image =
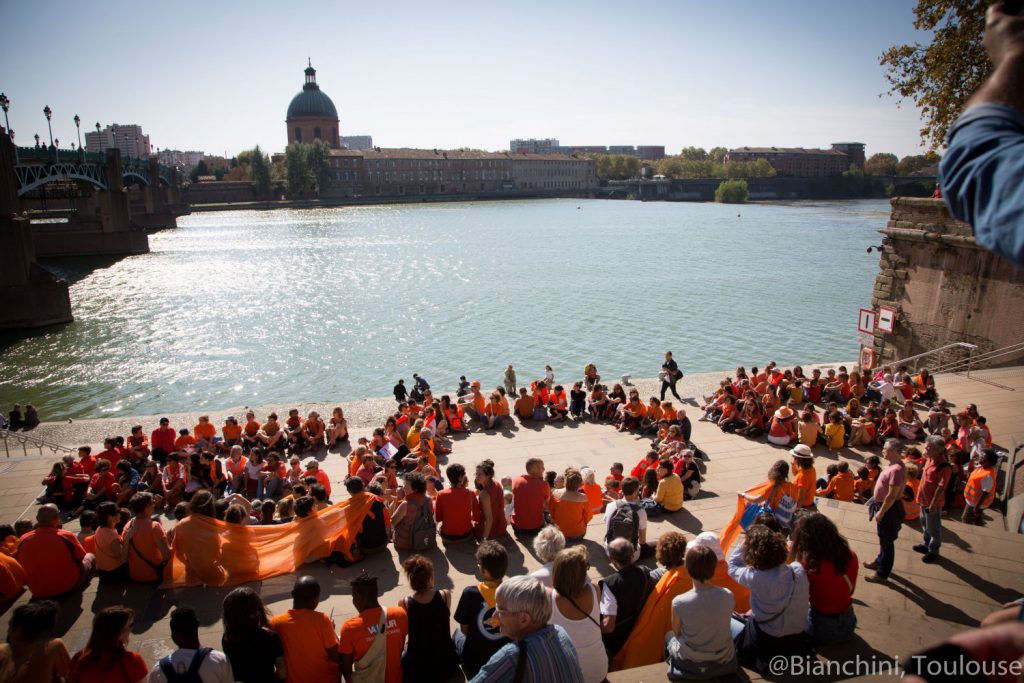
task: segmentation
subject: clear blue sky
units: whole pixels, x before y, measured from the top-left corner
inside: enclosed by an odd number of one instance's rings
[[[868,154],[887,150],[900,156],[919,152],[919,115],[913,105],[878,95],[887,89],[877,58],[889,45],[914,40],[912,0],[815,0],[700,2],[689,0],[488,3],[455,1],[331,2],[196,2],[83,2],[3,0],[4,29],[0,49],[0,88],[12,101],[10,116],[19,144],[27,144],[36,132],[46,137],[45,104],[54,109],[54,133],[64,144],[76,140],[72,116],[79,113],[84,124],[139,123],[156,146],[234,154],[257,143],[270,152],[286,146],[284,118],[289,101],[301,88],[307,56],[312,58],[321,85],[338,107],[342,134],[371,134],[379,146],[506,148],[511,137],[556,137],[564,144],[663,144],[671,154],[686,146],[825,146],[834,141],[865,141]]]

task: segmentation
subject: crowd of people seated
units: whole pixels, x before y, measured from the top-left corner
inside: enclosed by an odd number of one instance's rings
[[[460,381],[459,396],[434,398],[425,379],[414,375],[414,397],[396,385],[397,409],[371,436],[354,439],[343,484],[347,501],[365,501],[368,511],[354,534],[325,560],[353,567],[352,600],[358,614],[337,629],[329,617],[316,609],[321,597],[315,578],[302,575],[293,587],[293,609],[272,618],[252,589],[238,587],[224,599],[222,651],[200,647],[194,611],[182,606],[170,618],[177,651],[151,666],[127,647],[133,614],[124,607],[98,611],[88,646],[72,658],[49,633],[59,598],[80,590],[97,574],[100,582],[160,584],[174,552],[174,528],[165,529],[156,510],[180,523],[192,517],[221,520],[227,527],[284,525],[316,515],[338,498],[317,459],[300,460],[349,440],[348,426],[340,407],[326,423],[314,412],[301,419],[295,409],[281,425],[273,413],[262,424],[249,412],[243,425],[230,417],[218,432],[204,415],[192,429],[174,430],[165,417],[147,439],[140,425],[126,437],[111,437],[96,455],[87,446],[53,466],[34,523],[0,527],[0,601],[14,600],[26,585],[35,601],[16,609],[10,628],[34,648],[0,650],[0,673],[29,666],[40,657],[72,680],[98,680],[117,669],[129,680],[171,681],[190,671],[204,681],[327,680],[445,681],[460,668],[472,681],[603,681],[608,671],[666,661],[671,677],[702,679],[733,672],[741,664],[762,668],[774,655],[810,652],[815,645],[849,640],[856,624],[852,598],[857,580],[858,559],[834,524],[814,508],[816,495],[845,500],[876,497],[883,464],[873,455],[855,476],[846,460],[837,463],[819,480],[813,465],[817,439],[786,428],[792,461],[774,463],[761,490],[743,493],[743,540],[706,531],[691,539],[678,530],[648,538],[649,520],[677,513],[700,492],[703,470],[685,410],[617,385],[608,393],[591,365],[568,396],[552,373],[517,392],[510,365],[503,384],[485,398],[478,382]],[[489,459],[468,468],[445,458],[456,445],[452,432],[502,429],[509,421],[596,420],[652,437],[634,468],[613,462],[601,484],[595,466],[548,471],[540,458],[527,459],[521,475],[500,477]],[[820,421],[813,403],[828,400],[825,417],[844,446],[857,431],[856,402],[870,387],[890,393],[878,406],[894,404],[887,371],[870,381],[854,372],[807,379],[824,392],[796,394],[806,380],[799,368],[782,372],[770,364],[765,373],[742,371],[705,402],[705,416],[727,430],[755,437],[758,419]],[[943,500],[955,505],[961,496],[973,522],[994,496],[994,451],[984,448],[976,461],[973,446],[989,432],[973,405],[956,416],[957,433],[946,428],[952,416],[925,372],[910,381],[914,394],[902,396],[901,414],[917,400],[933,401],[924,461],[911,433],[899,457],[922,470],[948,451],[963,452],[964,485],[942,484]],[[439,539],[447,546],[474,545],[479,581],[458,595],[435,588],[432,560]],[[376,578],[358,570],[358,563],[391,545],[402,552],[410,593],[395,606],[381,606]],[[582,539],[595,515],[603,519],[603,546],[613,572],[594,583],[587,574],[594,560]],[[530,546],[543,566],[529,576],[507,576],[509,535]],[[910,478],[905,483],[932,509],[936,493]],[[78,516],[79,534],[61,529],[61,520]],[[845,386],[850,395],[842,411],[833,404]],[[892,438],[882,454],[891,463]],[[973,473],[987,472],[991,486]],[[658,568],[643,564],[652,555]]]

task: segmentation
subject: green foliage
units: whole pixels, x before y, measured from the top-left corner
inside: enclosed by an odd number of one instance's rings
[[[715,201],[719,203],[745,203],[749,197],[748,186],[746,180],[738,179],[731,179],[721,182],[715,192]]]
[[[885,186],[884,190],[886,197],[893,197],[896,193],[896,187],[894,183],[890,182]]]
[[[714,147],[708,152],[708,156],[710,160],[716,163],[724,163],[725,156],[728,152],[727,148],[721,147]]]
[[[208,176],[210,173],[208,166],[205,161],[201,159],[197,165],[192,170],[189,175],[190,180],[194,183],[198,182],[198,178],[201,176]]]
[[[864,169],[865,175],[876,176],[884,176],[895,175],[898,162],[896,155],[889,153],[875,153],[865,161]]]
[[[251,150],[246,151],[239,155],[240,163],[247,163],[249,167],[249,172],[258,198],[265,199],[269,197],[271,185],[271,170],[269,158],[258,145]]]
[[[676,157],[668,157],[659,161],[657,165],[658,173],[672,178],[693,179],[738,178],[754,178],[773,177],[778,173],[766,159],[758,159],[752,162],[732,162],[727,164],[714,161],[710,158],[699,160],[686,160],[681,156]]]
[[[901,159],[897,166],[897,173],[900,175],[911,175],[916,172],[929,165],[938,163],[941,159],[941,156],[933,151],[930,151],[923,155],[909,155]]]
[[[320,187],[327,173],[330,150],[330,146],[322,140],[317,139],[312,143],[293,143],[286,148],[285,155],[285,183],[287,195],[291,199],[306,198],[318,196]]]
[[[598,155],[595,162],[596,174],[600,179],[611,180],[623,180],[636,177],[640,171],[641,162],[638,158],[627,155]]]
[[[991,0],[917,0],[914,25],[917,30],[931,33],[930,42],[925,45],[918,43],[894,46],[881,55],[880,64],[886,68],[885,76],[890,85],[889,94],[910,99],[921,109],[924,124],[920,131],[921,139],[933,149],[941,145],[948,130],[971,95],[989,75],[991,67],[982,43],[985,11]]]
[[[681,151],[679,156],[688,161],[702,161],[708,159],[708,153],[702,148],[694,147],[684,147]]]

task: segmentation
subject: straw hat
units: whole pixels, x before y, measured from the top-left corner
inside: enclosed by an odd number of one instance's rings
[[[799,444],[788,452],[795,458],[800,459],[813,459],[814,455],[810,447],[804,444]]]

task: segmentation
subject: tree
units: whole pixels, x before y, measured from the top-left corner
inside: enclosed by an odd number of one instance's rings
[[[708,153],[702,148],[690,146],[692,147],[684,147],[681,151],[679,156],[688,161],[702,161],[708,159]]]
[[[595,166],[596,174],[599,178],[607,180],[623,180],[634,177],[638,174],[641,163],[638,158],[628,155],[600,155],[596,157]]]
[[[329,167],[330,147],[327,143],[320,139],[315,139],[311,145],[308,155],[309,169],[314,179],[315,189],[318,197],[319,196],[321,187],[326,177]]]
[[[271,185],[271,171],[269,158],[257,144],[252,150],[242,153],[248,157],[249,174],[254,186],[257,197],[261,199],[265,199],[269,196]],[[243,155],[239,155],[241,160]]]
[[[985,12],[991,0],[917,0],[914,27],[920,31],[934,32],[928,45],[918,43],[894,46],[881,55],[880,64],[886,67],[886,78],[890,85],[889,94],[910,99],[921,109],[924,124],[920,131],[922,141],[934,150],[942,143],[948,130],[959,114],[967,100],[989,75],[991,66],[982,43]]]
[[[864,165],[864,171],[866,175],[875,176],[890,176],[895,174],[897,169],[898,159],[894,154],[888,153],[876,153],[867,159]]]
[[[205,161],[201,159],[198,164],[194,167],[189,175],[191,182],[197,183],[200,176],[208,176],[210,173],[208,166]]]
[[[902,176],[911,175],[932,164],[936,164],[941,160],[941,156],[934,152],[930,151],[923,155],[909,155],[901,159],[897,166],[897,173]]]
[[[294,143],[287,146],[285,151],[286,181],[287,194],[290,199],[298,199],[306,197],[312,190],[314,180],[310,171],[308,158],[310,145],[299,143]]]
[[[727,148],[721,147],[714,147],[707,153],[710,160],[716,163],[724,163],[725,157],[728,152]]]
[[[721,182],[715,192],[715,201],[719,203],[745,203],[749,197],[747,181],[739,179],[732,179]]]

